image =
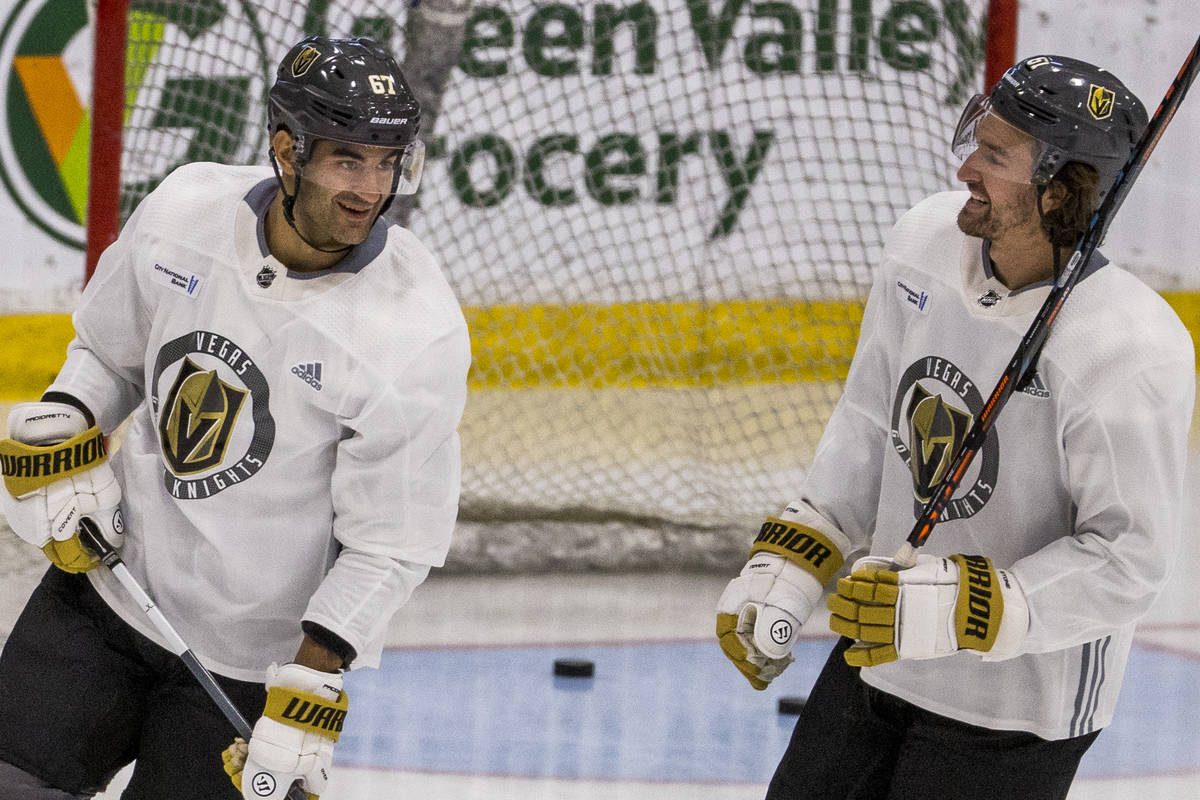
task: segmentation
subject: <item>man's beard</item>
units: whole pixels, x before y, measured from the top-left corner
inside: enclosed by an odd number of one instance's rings
[[[1007,207],[999,207],[993,204],[989,198],[987,205],[980,211],[975,212],[969,211],[964,207],[957,216],[957,224],[961,231],[969,236],[995,241],[1008,231],[1024,224],[1036,213],[1036,198],[1032,195],[1023,197]]]
[[[348,229],[336,220],[336,212],[327,205],[323,205],[311,197],[302,196],[294,214],[300,229],[309,244],[325,250],[335,250],[348,249],[363,243],[369,234],[370,226],[361,231]]]

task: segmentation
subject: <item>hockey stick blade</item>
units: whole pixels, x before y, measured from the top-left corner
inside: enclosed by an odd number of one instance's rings
[[[1064,302],[1082,275],[1083,268],[1103,238],[1108,227],[1200,70],[1200,38],[1198,38],[1148,124],[1100,207],[1091,218],[1088,228],[1018,346],[1010,362],[965,437],[945,475],[924,507],[911,532],[892,560],[895,567],[906,568],[916,564],[917,554],[940,519],[975,456],[984,443],[1000,412],[1037,358]]]
[[[122,561],[117,551],[104,537],[91,519],[83,516],[80,521],[79,536],[82,543],[98,555],[103,565],[111,571],[131,597],[147,615],[156,629],[167,641],[170,650],[182,660],[187,668],[241,737],[249,742],[252,735],[252,728],[210,672],[200,662]],[[307,800],[307,794],[297,783],[293,783],[287,794],[288,800]]]

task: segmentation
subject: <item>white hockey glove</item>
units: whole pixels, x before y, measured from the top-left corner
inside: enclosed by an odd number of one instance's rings
[[[887,559],[867,557],[855,563],[851,576],[838,580],[836,592],[828,598],[831,630],[859,641],[844,653],[850,666],[869,667],[901,659],[926,659],[947,656],[965,648],[978,652],[983,660],[998,661],[1021,655],[1029,626],[1028,610],[1024,593],[1010,571],[995,568],[987,557],[958,554],[942,558],[921,554],[912,568],[896,571]]]
[[[269,668],[267,686],[268,694],[263,716],[256,722],[248,747],[240,738],[222,754],[225,770],[245,800],[280,800],[286,796],[292,784],[298,781],[311,800],[315,800],[325,788],[336,742],[341,732],[348,705],[340,674],[323,672],[290,662],[281,667],[273,665]]]
[[[843,564],[842,548],[846,546],[845,536],[806,505],[797,504],[788,508],[780,518],[771,517],[764,523],[752,548],[750,558],[737,577],[729,583],[718,601],[716,632],[721,649],[756,689],[762,690],[792,662],[791,649],[801,627],[820,602],[824,586]]]
[[[55,402],[34,402],[15,405],[8,416],[9,439],[0,440],[0,463],[3,469],[5,491],[0,492],[0,505],[11,528],[20,538],[40,548],[57,567],[68,572],[85,572],[99,565],[99,559],[79,541],[78,528],[81,517],[90,517],[113,548],[121,547],[124,527],[120,509],[121,489],[107,460],[107,448],[98,426],[88,427],[84,414],[73,406]]]

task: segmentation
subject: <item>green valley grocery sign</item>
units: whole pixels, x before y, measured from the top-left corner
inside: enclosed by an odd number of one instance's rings
[[[879,88],[878,70],[913,85],[928,85],[921,73],[940,72],[946,109],[957,109],[977,72],[983,41],[976,14],[982,0],[576,0],[572,2],[474,2],[464,21],[462,50],[443,103],[443,122],[430,144],[427,185],[452,201],[447,217],[519,204],[530,214],[587,213],[635,207],[652,214],[692,201],[684,216],[704,213],[703,229],[714,239],[734,233],[753,190],[772,172],[804,161],[808,120],[802,102],[826,80],[836,93],[845,83],[867,93]],[[275,10],[269,27],[249,0],[130,0],[125,99],[127,131],[138,132],[123,156],[123,214],[177,164],[199,160],[262,164],[266,153],[263,98],[276,59],[303,32],[377,36],[403,52],[402,23],[411,0],[302,0]],[[92,45],[85,0],[15,0],[0,33],[0,176],[9,195],[36,225],[67,245],[83,247],[87,195]],[[524,118],[497,94],[512,89],[521,100],[553,97],[552,104]],[[736,119],[712,104],[749,94]],[[609,88],[617,71],[629,78],[634,90],[615,98]],[[713,211],[704,209],[712,175],[723,195]],[[701,93],[680,107],[675,101],[689,88]],[[881,101],[864,94],[854,102],[894,103],[885,93]],[[781,205],[772,212],[790,219],[796,209]]]

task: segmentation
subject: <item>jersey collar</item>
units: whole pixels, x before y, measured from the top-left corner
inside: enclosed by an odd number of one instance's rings
[[[287,277],[292,279],[307,280],[335,272],[355,274],[381,254],[386,244],[389,224],[381,216],[373,225],[365,241],[351,249],[344,258],[328,269],[312,272],[299,272],[287,269]],[[265,224],[267,212],[278,190],[278,182],[272,177],[261,181],[249,190],[243,198],[257,217],[256,232],[260,255],[267,258],[270,254],[265,235]]]
[[[1095,249],[1084,266],[1083,271],[1079,278],[1080,281],[1084,280],[1099,269],[1109,263],[1109,259]],[[991,240],[985,238],[982,242],[982,264],[985,276],[989,279],[996,278],[991,266],[990,253]],[[1008,292],[1009,295],[1016,295],[1029,290],[1052,286],[1054,282],[1053,278],[1030,284],[1013,291]]]

